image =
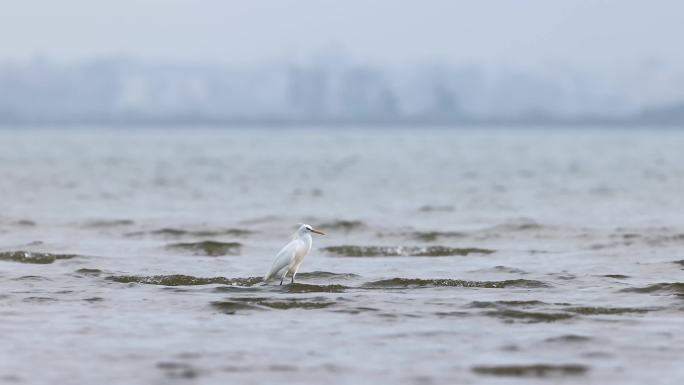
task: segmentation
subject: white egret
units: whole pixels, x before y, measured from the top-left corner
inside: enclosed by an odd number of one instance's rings
[[[287,275],[291,275],[291,283],[294,283],[295,277],[300,266],[304,259],[311,249],[312,245],[312,238],[311,233],[325,235],[322,231],[317,230],[306,224],[301,224],[296,232],[294,233],[290,242],[280,250],[275,259],[272,266],[264,278],[264,282],[268,282],[272,278],[280,274],[280,285],[282,285],[284,279]]]

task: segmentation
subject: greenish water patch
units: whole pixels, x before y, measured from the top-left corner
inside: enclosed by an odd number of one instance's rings
[[[341,293],[345,291],[348,287],[341,285],[320,285],[300,283],[295,282],[294,284],[279,286],[283,288],[286,292],[291,293],[307,293],[314,292],[337,293]]]
[[[532,220],[524,219],[519,220],[494,226],[490,229],[498,233],[501,232],[521,232],[533,230],[539,230],[544,229],[544,226]]]
[[[672,283],[659,283],[643,287],[635,288],[628,288],[620,290],[623,292],[648,293],[667,293],[674,294],[680,297],[684,298],[684,283],[678,282]]]
[[[616,274],[610,274],[606,275],[603,275],[603,277],[611,278],[616,279],[626,279],[630,278],[630,277],[626,275]]]
[[[157,367],[161,370],[163,370],[168,377],[174,379],[188,380],[196,378],[203,374],[200,370],[187,363],[177,362],[158,362]]]
[[[83,228],[105,228],[114,227],[129,226],[135,223],[133,220],[125,219],[115,219],[113,220],[93,220],[87,222],[82,225]]]
[[[361,221],[355,220],[338,220],[336,221],[328,222],[318,225],[323,230],[340,231],[348,233],[349,232],[366,228],[366,224]]]
[[[175,228],[162,228],[160,229],[145,231],[140,231],[128,233],[125,235],[130,237],[151,236],[169,238],[194,237],[206,237],[229,236],[245,236],[255,233],[250,230],[235,228],[217,229],[190,230]]]
[[[512,309],[499,309],[482,313],[488,316],[498,318],[507,321],[519,321],[531,323],[552,322],[560,321],[570,319],[574,317],[574,314],[554,312],[535,312]]]
[[[99,269],[83,268],[82,268],[75,271],[75,273],[82,275],[94,276],[98,276],[103,272]]]
[[[302,300],[294,299],[285,300],[275,301],[269,300],[259,301],[258,304],[264,306],[274,309],[284,310],[289,309],[319,309],[326,308],[330,306],[334,305],[335,302],[330,301]]]
[[[345,308],[336,310],[333,311],[338,313],[353,314],[357,314],[369,312],[373,312],[374,313],[380,311],[380,309],[368,307],[364,307],[362,306],[360,307]]]
[[[167,275],[141,276],[123,275],[121,276],[110,276],[105,279],[119,283],[135,283],[156,285],[169,286],[189,286],[200,285],[221,284],[235,286],[254,286],[262,281],[262,277],[235,278],[215,277],[210,278],[196,277],[185,275]]]
[[[31,264],[51,264],[58,260],[64,260],[78,257],[78,255],[72,254],[57,254],[26,251],[7,251],[5,252],[0,252],[0,261],[7,261]]]
[[[463,317],[471,315],[467,312],[457,311],[449,311],[447,312],[435,312],[434,315],[440,317]]]
[[[403,246],[394,247],[390,246],[365,246],[343,245],[341,246],[335,246],[325,247],[321,249],[322,251],[339,256],[350,257],[390,257],[413,256],[435,257],[454,256],[466,256],[470,254],[490,254],[496,252],[494,250],[479,248],[457,248],[442,246],[424,246],[426,247],[414,246],[409,247]]]
[[[320,278],[326,278],[331,279],[329,278],[340,279],[351,279],[360,277],[359,275],[351,273],[338,273],[322,271],[316,271],[312,272],[303,272],[297,274],[297,278],[311,279]]]
[[[467,234],[460,232],[450,232],[434,231],[422,232],[418,231],[412,233],[411,236],[414,239],[425,242],[432,242],[442,238],[462,238],[467,236]]]
[[[211,306],[220,311],[227,314],[234,314],[239,311],[244,310],[275,309],[279,310],[298,309],[304,309],[308,310],[325,308],[331,306],[335,303],[324,298],[297,299],[293,298],[281,299],[276,300],[272,298],[258,297],[244,297],[242,298],[231,298],[228,300],[211,302]]]
[[[50,281],[50,279],[46,277],[41,276],[27,275],[28,276],[23,276],[15,278],[12,278],[13,281]]]
[[[554,276],[558,279],[567,280],[572,280],[576,279],[576,276],[572,274],[562,274],[552,273],[548,275]]]
[[[555,337],[548,338],[544,341],[552,343],[572,343],[587,342],[593,339],[586,336],[579,335],[570,334],[566,335]]]
[[[37,303],[48,303],[55,302],[58,300],[57,299],[49,297],[40,297],[34,296],[32,297],[28,297],[23,299],[24,302]]]
[[[124,235],[132,237],[149,235],[171,237],[179,237],[188,234],[188,231],[183,230],[179,229],[169,228],[162,228],[162,229],[147,231],[141,231],[131,232]]]
[[[455,210],[456,209],[452,206],[444,205],[425,205],[418,208],[419,213],[420,212],[451,212]]]
[[[576,314],[579,315],[616,315],[632,313],[645,313],[657,310],[656,308],[610,307],[570,306],[569,304],[561,303],[550,304],[545,302],[535,300],[523,301],[511,300],[513,301],[473,301],[465,307],[486,309],[491,308],[501,310],[500,312],[494,311],[486,314],[508,318],[534,319],[537,318],[542,321],[548,319],[552,321],[569,318]],[[555,305],[565,306],[561,309],[563,313],[553,313],[518,311],[523,308],[546,306]]]
[[[455,287],[478,288],[506,288],[510,287],[525,288],[545,288],[551,286],[541,281],[521,279],[498,281],[471,281],[451,279],[433,279],[397,278],[387,279],[365,283],[362,287],[369,288],[412,288],[435,287]]]
[[[242,244],[235,242],[202,241],[201,242],[175,243],[167,245],[167,249],[189,252],[193,253],[195,255],[216,256],[231,255],[239,255]]]
[[[624,308],[602,307],[569,307],[562,310],[573,313],[585,315],[616,315],[630,313],[644,313],[656,310],[657,309],[641,308]]]
[[[253,310],[264,310],[259,306],[250,304],[245,302],[235,301],[215,301],[211,302],[211,306],[222,313],[227,314],[234,314],[240,311]]]
[[[533,300],[527,301],[474,301],[467,305],[467,307],[472,308],[495,308],[504,306],[513,307],[530,307],[534,306],[549,305],[546,303],[541,301]]]
[[[250,292],[262,292],[263,288],[255,285],[249,286],[228,285],[230,286],[221,286],[215,287],[210,289],[211,292],[220,293],[242,293],[242,294]]]
[[[14,222],[13,223],[14,225],[28,227],[33,227],[37,225],[35,221],[32,220],[22,219]]]
[[[560,365],[542,364],[537,364],[533,365],[512,365],[490,366],[476,366],[472,368],[473,372],[483,375],[518,377],[544,377],[573,376],[582,375],[589,371],[589,367],[577,364]]]

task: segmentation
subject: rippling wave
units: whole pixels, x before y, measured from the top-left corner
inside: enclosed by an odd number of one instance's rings
[[[0,252],[0,261],[7,261],[31,264],[50,264],[56,261],[70,259],[80,257],[75,254],[57,254],[40,252],[24,251],[7,251],[5,252]]]
[[[196,237],[207,237],[228,236],[241,237],[253,234],[253,230],[242,229],[238,228],[216,229],[204,229],[200,230],[192,229],[194,230],[177,228],[160,228],[162,229],[130,232],[125,236],[134,237],[151,236],[167,238]]]
[[[198,242],[173,243],[166,246],[167,249],[172,250],[192,253],[196,255],[216,256],[233,255],[239,255],[242,245],[241,243],[235,242],[204,241],[203,241]]]
[[[250,310],[258,310],[273,309],[277,310],[300,309],[304,309],[309,310],[326,308],[336,303],[325,298],[312,298],[300,299],[292,298],[276,299],[264,297],[246,297],[242,298],[234,297],[229,300],[211,302],[211,306],[217,310],[227,314],[234,314],[239,311]]]
[[[409,247],[403,246],[366,246],[344,245],[342,246],[331,246],[322,248],[321,250],[334,255],[348,257],[390,257],[409,256],[432,257],[457,256],[466,256],[470,254],[493,254],[495,250],[479,248],[458,248],[442,246],[424,246],[426,247],[416,246]]]
[[[169,286],[187,286],[200,285],[219,284],[245,286],[252,286],[262,282],[262,277],[236,278],[229,278],[219,277],[207,278],[184,275],[167,275],[141,276],[124,275],[120,276],[110,276],[105,279],[119,283],[135,283],[156,285]]]
[[[365,283],[362,287],[375,288],[400,288],[423,287],[455,287],[478,288],[505,288],[509,287],[530,288],[543,288],[550,287],[550,285],[541,281],[522,279],[507,280],[501,281],[473,281],[450,279],[428,279],[406,278],[393,278]]]
[[[473,367],[473,371],[478,374],[485,375],[499,376],[516,377],[547,377],[570,376],[575,376],[582,375],[589,371],[589,367],[585,365],[574,364],[564,365],[542,364],[537,364],[533,365],[512,365],[490,366],[477,366]]]

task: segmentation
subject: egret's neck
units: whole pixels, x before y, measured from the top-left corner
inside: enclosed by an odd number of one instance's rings
[[[309,249],[311,248],[312,244],[312,237],[310,233],[306,232],[307,233],[299,234],[299,239],[303,241]]]

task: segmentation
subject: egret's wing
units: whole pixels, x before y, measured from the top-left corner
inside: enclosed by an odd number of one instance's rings
[[[280,271],[289,265],[290,261],[294,258],[295,253],[297,244],[297,241],[293,240],[281,249],[277,255],[270,269],[264,277],[264,281],[266,282],[276,275]]]

